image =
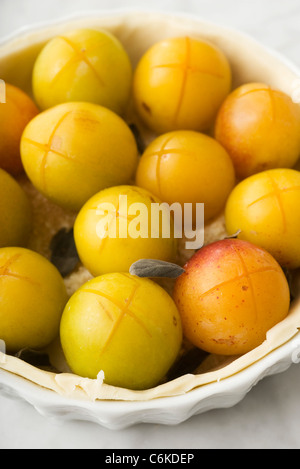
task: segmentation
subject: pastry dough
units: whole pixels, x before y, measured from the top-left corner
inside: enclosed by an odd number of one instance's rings
[[[189,17],[181,17],[159,14],[129,13],[78,19],[25,33],[3,44],[0,48],[0,72],[1,78],[31,93],[31,77],[34,61],[42,47],[49,39],[68,30],[85,27],[108,29],[120,39],[128,52],[134,68],[143,53],[154,43],[164,38],[187,35],[208,40],[222,48],[229,59],[233,68],[234,87],[246,82],[255,81],[265,82],[289,94],[293,94],[295,81],[298,77],[295,69],[279,57],[265,49],[251,39],[236,32]],[[48,350],[52,365],[56,371],[45,371],[28,364],[18,358],[6,355],[0,352],[0,368],[64,396],[92,401],[105,400],[142,401],[185,394],[198,387],[225,379],[247,368],[287,342],[300,332],[300,300],[296,299],[292,305],[288,318],[269,331],[266,340],[261,346],[241,357],[226,357],[209,356],[198,368],[195,374],[189,374],[146,391],[133,391],[105,385],[103,373],[99,373],[98,380],[89,380],[72,374],[66,365],[58,342],[52,345]],[[49,202],[34,189],[25,176],[19,180],[32,201],[34,213],[34,231],[29,248],[33,249],[46,256],[50,256],[49,246],[52,238],[61,228],[69,228],[73,226],[76,214],[64,210]],[[205,243],[209,243],[227,236],[223,214],[205,228]],[[92,277],[82,265],[65,280],[69,295]],[[144,141],[148,144],[154,137],[141,124],[133,113],[129,111],[128,122],[137,124],[142,133]],[[181,249],[178,261],[182,264],[194,253]],[[167,289],[172,289],[172,282],[162,282]],[[296,280],[293,285],[300,285]]]

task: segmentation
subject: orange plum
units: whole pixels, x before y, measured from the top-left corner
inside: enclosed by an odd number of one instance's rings
[[[188,37],[179,37],[164,40],[155,44],[143,55],[134,73],[133,94],[136,109],[139,115],[147,126],[158,134],[165,133],[174,130],[190,130],[205,131],[211,128],[219,108],[231,89],[231,67],[225,54],[215,45],[202,40],[198,40]]]
[[[156,138],[147,148],[140,159],[136,176],[136,184],[148,190],[162,200],[171,204],[178,202],[184,207],[184,203],[192,203],[195,214],[196,210],[196,203],[205,203],[205,219],[210,220],[219,214],[224,207],[227,199],[235,184],[235,174],[233,165],[230,157],[224,148],[214,139],[201,133],[192,131],[174,131]]]
[[[227,150],[232,158],[238,178],[242,179],[262,171],[275,168],[292,168],[300,157],[300,106],[292,101],[291,97],[281,91],[273,89],[267,85],[258,83],[250,83],[240,87],[228,96],[221,107],[216,121],[215,132],[215,137]]]
[[[174,291],[174,299],[181,315],[185,337],[194,345],[210,353],[225,355],[238,355],[246,353],[263,343],[269,330],[278,323],[285,319],[289,311],[290,297],[288,282],[281,268],[275,259],[266,251],[248,242],[235,239],[225,239],[206,246],[199,250],[185,266],[185,273],[177,279]]]
[[[20,154],[20,144],[22,133],[27,125],[39,112],[38,108],[30,97],[20,89],[10,84],[6,84],[6,102],[1,104],[0,105],[0,120],[1,124],[0,129],[0,167],[14,176],[16,176],[23,172],[23,166]]]

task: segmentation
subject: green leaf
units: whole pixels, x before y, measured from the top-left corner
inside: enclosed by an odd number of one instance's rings
[[[185,272],[184,268],[180,267],[179,265],[163,261],[158,260],[146,259],[142,259],[133,264],[130,269],[130,273],[138,277],[145,278],[166,278],[175,279],[181,276]]]
[[[50,246],[51,252],[51,261],[56,267],[64,278],[73,272],[80,261],[75,244],[74,237],[73,229],[67,230],[66,228],[62,228],[52,239]]]

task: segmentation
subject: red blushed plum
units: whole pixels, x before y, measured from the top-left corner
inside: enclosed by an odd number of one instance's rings
[[[257,83],[248,83],[234,90],[224,101],[217,116],[215,128],[215,138],[227,151],[232,159],[238,179],[243,179],[266,170],[277,168],[292,168],[298,160],[300,155],[300,107],[288,95],[265,84]]]
[[[174,298],[182,318],[184,335],[194,345],[210,353],[225,355],[238,355],[246,353],[260,345],[266,338],[267,332],[278,323],[285,319],[289,311],[290,297],[288,282],[279,264],[268,252],[248,242],[235,239],[227,239],[216,242],[204,247],[195,254],[185,267],[185,272],[176,282],[174,293]]]

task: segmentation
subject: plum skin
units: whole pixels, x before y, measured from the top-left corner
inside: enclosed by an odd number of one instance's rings
[[[281,268],[275,259],[266,251],[248,242],[235,239],[226,239],[206,246],[199,250],[185,266],[185,272],[176,282],[174,290],[174,299],[181,315],[184,334],[188,340],[196,346],[210,353],[225,355],[239,355],[249,352],[261,344],[266,338],[267,331],[286,318],[289,310],[290,298],[288,282]]]

